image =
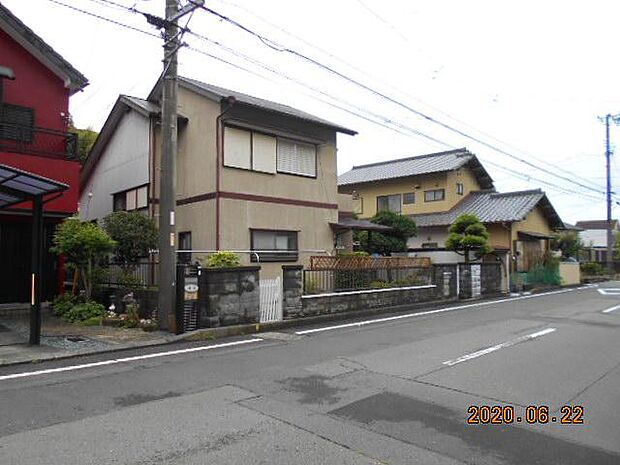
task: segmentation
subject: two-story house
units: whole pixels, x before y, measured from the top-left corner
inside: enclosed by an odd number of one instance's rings
[[[260,262],[262,276],[270,277],[281,274],[281,264],[306,263],[310,255],[334,250],[334,236],[331,224],[338,224],[338,202],[336,160],[337,132],[351,135],[355,132],[293,108],[186,78],[180,78],[178,96],[179,128],[177,168],[177,196],[175,220],[178,237],[177,250],[237,250],[244,263]],[[100,219],[113,210],[143,210],[155,218],[158,214],[159,172],[161,141],[159,126],[159,104],[162,82],[158,82],[146,100],[121,96],[105,124],[82,171],[81,214],[84,220]]]
[[[594,262],[605,263],[607,258],[607,220],[584,220],[576,222],[575,227],[583,243],[584,247],[580,254],[581,261],[590,261]],[[620,231],[620,227],[617,220],[611,220],[612,237],[615,245],[616,237]]]
[[[63,218],[77,212],[80,167],[77,157],[76,136],[68,132],[69,112],[69,97],[87,85],[87,79],[56,52],[4,6],[0,3],[0,163],[64,183],[71,187],[61,196],[47,200],[44,206],[45,268],[44,299],[56,294],[63,279],[61,265],[56,256],[48,252],[55,225]],[[31,206],[24,203],[0,212],[0,294],[0,303],[30,301]]]
[[[525,271],[549,248],[549,241],[555,230],[563,228],[563,223],[542,190],[499,193],[495,191],[492,179],[474,154],[464,149],[449,151],[354,167],[339,177],[339,192],[353,195],[354,213],[363,218],[371,218],[377,211],[388,210],[407,215],[414,219],[418,227],[418,235],[410,239],[408,244],[410,254],[430,257],[437,263],[458,262],[464,258],[444,248],[449,226],[462,213],[475,213],[486,226],[490,234],[490,241],[496,255],[504,262],[506,270]]]

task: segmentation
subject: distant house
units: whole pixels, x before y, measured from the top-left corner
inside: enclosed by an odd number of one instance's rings
[[[411,254],[430,257],[436,262],[462,262],[462,257],[445,249],[449,225],[462,213],[475,213],[489,230],[491,245],[495,248],[495,253],[504,263],[507,270],[526,271],[549,247],[549,240],[556,229],[562,229],[564,225],[543,191],[537,190],[503,193],[496,192],[490,176],[474,154],[465,149],[448,151],[358,166],[339,176],[339,192],[351,194],[354,204],[353,211],[363,218],[371,218],[377,211],[388,210],[408,215],[415,220],[418,226],[418,236],[409,240],[409,250]]]
[[[579,235],[583,242],[584,248],[581,253],[580,259],[583,261],[606,262],[607,256],[607,220],[586,220],[584,221],[579,221],[574,225],[580,229]],[[618,220],[612,220],[612,228],[614,243],[616,235],[619,231]]]
[[[47,198],[44,207],[45,265],[43,298],[48,299],[57,293],[63,280],[63,267],[56,256],[48,252],[54,228],[62,219],[75,213],[78,205],[79,173],[80,167],[77,157],[77,137],[68,132],[70,96],[87,86],[87,79],[0,3],[0,163],[64,183],[71,187],[62,195],[54,199]],[[22,203],[0,212],[0,279],[0,303],[17,302],[29,302],[31,298],[31,204]]]
[[[311,254],[330,253],[335,249],[334,229],[339,224],[336,164],[336,133],[355,135],[354,131],[290,107],[182,77],[179,81],[178,104],[179,118],[176,225],[179,250],[232,250],[241,253],[243,263],[261,262],[263,276],[281,275],[281,264],[306,264]],[[84,220],[99,220],[114,210],[137,210],[157,219],[158,213],[161,137],[159,125],[161,85],[160,81],[146,100],[123,96],[119,97],[102,130],[83,168],[80,213]]]

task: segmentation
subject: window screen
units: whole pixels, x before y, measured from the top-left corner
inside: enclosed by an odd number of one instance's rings
[[[266,135],[258,133],[252,133],[252,170],[270,173],[276,173],[276,146],[277,148],[276,138]]]
[[[444,189],[435,189],[437,190],[433,190],[425,191],[425,202],[439,201],[444,200],[445,193]]]
[[[297,231],[260,230],[251,230],[251,248],[259,253],[260,262],[276,262],[297,261],[298,257],[298,248]],[[251,255],[251,261],[256,262],[257,260],[256,255]],[[268,252],[259,252],[263,250]]]
[[[316,177],[316,146],[286,139],[278,139],[277,148],[277,168],[278,172],[301,175],[303,176]]]
[[[402,212],[401,211],[401,194],[394,194],[396,195],[378,196],[377,199],[377,211],[390,211],[398,213]]]
[[[247,169],[251,169],[251,154],[252,146],[251,142],[252,136],[251,132],[229,127],[226,126],[224,136],[224,165],[226,166]]]
[[[463,195],[464,193],[464,187],[463,183],[457,183],[456,186],[457,194],[459,195]]]
[[[403,204],[411,204],[415,203],[415,193],[407,193],[403,194]]]
[[[148,186],[145,186],[138,188],[137,192],[136,207],[137,209],[146,208],[148,205]]]
[[[13,140],[25,142],[32,142],[34,137],[34,109],[32,108],[16,105],[4,103],[0,105],[0,138],[8,140]]]

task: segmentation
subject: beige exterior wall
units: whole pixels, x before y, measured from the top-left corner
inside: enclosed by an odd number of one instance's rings
[[[525,219],[519,222],[513,223],[512,232],[512,240],[514,241],[518,239],[518,231],[527,232],[533,232],[550,235],[554,232],[553,231],[544,215],[542,213],[539,207],[537,207],[531,211]]]
[[[323,250],[329,253],[334,253],[334,237],[329,222],[337,222],[338,213],[337,209],[329,209],[299,206],[292,206],[269,203],[229,199],[221,199],[221,250],[249,250],[251,246],[251,229],[285,230],[298,231],[298,247],[300,251],[307,250]],[[281,265],[286,264],[301,264],[308,265],[310,256],[318,253],[312,253],[300,252],[298,262],[261,263],[261,276],[269,278],[281,275]],[[241,254],[243,264],[250,264],[250,258],[248,254]]]
[[[341,192],[356,192],[362,200],[362,209],[361,218],[370,218],[376,214],[377,196],[410,193],[415,193],[415,204],[403,204],[401,213],[406,215],[430,213],[448,211],[471,191],[480,190],[480,186],[472,172],[466,167],[461,169],[445,173],[410,177],[404,180],[383,181],[353,186],[345,186],[341,188]],[[424,190],[445,189],[445,196],[444,201],[424,202]],[[457,183],[464,183],[464,195],[457,194]]]
[[[341,212],[349,213],[354,211],[354,202],[353,198],[351,194],[342,193],[338,193],[337,198],[338,210]]]
[[[511,228],[510,224],[492,223],[494,224],[487,224],[486,226],[490,236],[490,242],[491,246],[495,249],[511,249]]]
[[[580,267],[579,263],[561,262],[559,266],[559,271],[562,282],[562,285],[569,285],[580,284],[581,280],[580,271]]]
[[[216,245],[215,242],[215,199],[194,203],[176,207],[176,227],[177,233],[186,232],[191,232],[192,236],[192,249],[197,250],[214,250]]]

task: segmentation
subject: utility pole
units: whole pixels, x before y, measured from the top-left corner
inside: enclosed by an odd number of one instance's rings
[[[606,243],[607,247],[606,260],[607,267],[610,272],[613,272],[613,249],[614,243],[612,219],[612,200],[611,196],[612,192],[611,187],[611,168],[610,170],[612,152],[610,138],[610,126],[612,122],[616,124],[620,124],[620,115],[615,115],[607,114],[604,118],[606,129],[606,198],[607,214],[606,233],[607,231]]]
[[[175,239],[176,235],[175,220],[176,192],[177,126],[177,93],[178,85],[177,54],[180,47],[178,20],[202,5],[204,1],[191,0],[188,4],[179,9],[179,0],[166,0],[165,13],[165,20],[160,23],[164,28],[164,70],[162,76],[162,94],[161,103],[162,123],[161,127],[162,149],[159,176],[160,182],[159,205],[159,271],[158,318],[162,329],[176,330],[175,308],[176,304],[176,262]]]

